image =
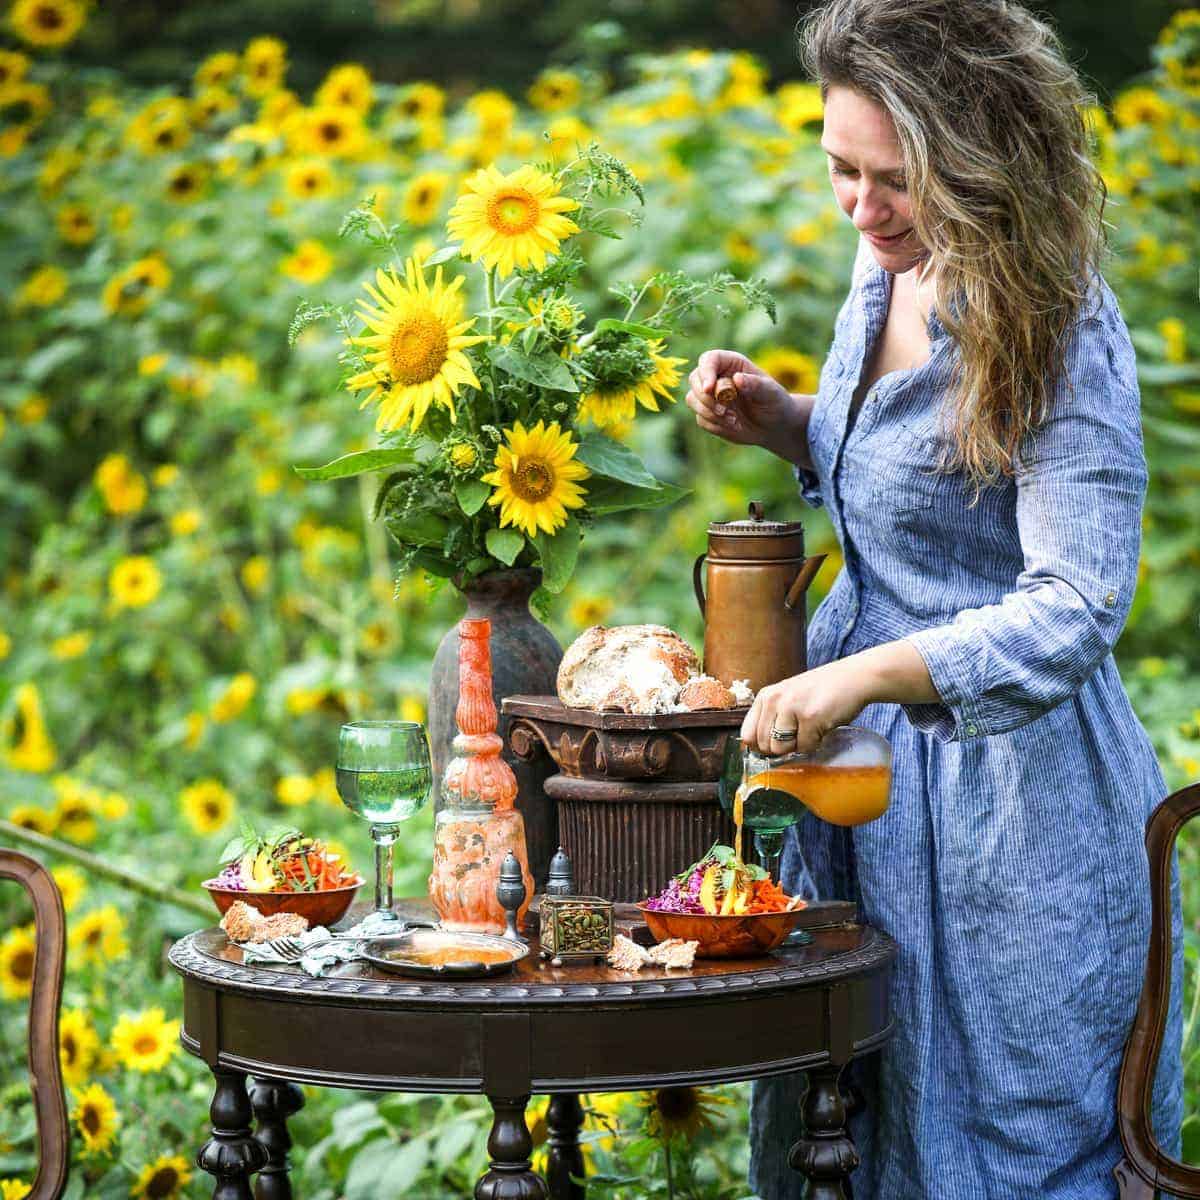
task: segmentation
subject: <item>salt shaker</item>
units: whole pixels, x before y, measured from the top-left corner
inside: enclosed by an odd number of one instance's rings
[[[497,888],[497,898],[505,913],[505,928],[503,936],[523,944],[524,940],[518,932],[516,924],[517,915],[526,897],[526,889],[520,861],[510,850],[506,855],[501,866]]]
[[[573,868],[571,861],[562,846],[559,846],[556,853],[551,860],[544,894],[554,896],[571,895],[574,890]]]

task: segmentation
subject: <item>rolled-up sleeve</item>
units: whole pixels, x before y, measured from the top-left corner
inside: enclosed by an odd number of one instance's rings
[[[1049,418],[1026,443],[1016,470],[1016,515],[1024,564],[1013,589],[997,603],[958,612],[950,623],[920,630],[904,637],[922,656],[942,703],[903,705],[911,722],[943,741],[1005,733],[1033,721],[1075,693],[1111,652],[1128,616],[1138,576],[1142,509],[1147,482],[1133,350],[1125,331],[1089,317],[1074,328]]]
[[[824,505],[819,476],[815,471],[804,467],[796,466],[794,470],[801,498],[812,507],[816,508]]]

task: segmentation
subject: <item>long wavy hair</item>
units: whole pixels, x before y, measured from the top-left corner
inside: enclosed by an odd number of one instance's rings
[[[961,351],[942,419],[948,442],[942,468],[965,471],[976,491],[1013,474],[1023,442],[1047,418],[1059,377],[1064,373],[1068,332],[1082,314],[1093,272],[1098,272],[1109,243],[1103,214],[1108,191],[1092,157],[1086,113],[1097,101],[1068,60],[1055,31],[1019,4],[998,0],[830,0],[802,17],[797,29],[801,62],[825,98],[831,86],[845,86],[881,105],[890,114],[898,134],[916,234],[929,253],[935,312]]]

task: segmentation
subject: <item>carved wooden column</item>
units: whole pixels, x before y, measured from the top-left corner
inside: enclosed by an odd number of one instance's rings
[[[255,1193],[256,1200],[292,1200],[292,1190],[290,1185],[288,1155],[292,1141],[285,1122],[304,1106],[304,1097],[299,1085],[286,1081],[262,1077],[254,1080],[250,1090],[250,1100],[256,1120],[255,1138],[263,1147],[266,1153],[266,1165],[262,1167],[256,1182]]]
[[[789,1166],[805,1175],[809,1182],[804,1194],[807,1200],[853,1200],[850,1174],[859,1164],[859,1156],[846,1130],[846,1110],[837,1081],[843,1067],[837,1063],[808,1069],[808,1086],[801,1103],[804,1133],[789,1152]]]
[[[583,1120],[583,1110],[577,1094],[563,1093],[551,1096],[547,1112],[548,1141],[549,1149],[548,1154],[547,1181],[551,1200],[584,1200],[586,1187],[572,1181],[572,1177],[581,1178],[586,1174],[578,1137]]]
[[[532,1140],[525,1119],[525,1111],[529,1095],[512,1098],[488,1096],[495,1116],[488,1142],[488,1150],[491,1158],[489,1171],[476,1184],[475,1200],[550,1200],[545,1181],[533,1171],[531,1166]]]
[[[212,1200],[253,1200],[249,1176],[262,1168],[267,1160],[267,1151],[254,1137],[250,1128],[252,1112],[246,1088],[246,1073],[213,1067],[216,1086],[210,1109],[212,1136],[201,1149],[196,1158],[197,1165],[216,1179]]]

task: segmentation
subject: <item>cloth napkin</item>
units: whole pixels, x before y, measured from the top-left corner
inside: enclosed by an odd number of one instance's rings
[[[409,926],[402,920],[388,920],[372,912],[356,925],[344,930],[339,930],[336,938],[331,937],[331,931],[323,926],[315,926],[294,938],[306,951],[298,964],[305,972],[316,977],[324,975],[335,963],[351,961],[362,957],[362,941],[350,940],[354,938],[366,939],[384,934],[403,933]],[[285,961],[282,956],[268,948],[265,943],[239,943],[243,951],[243,961],[248,962],[281,963]]]

